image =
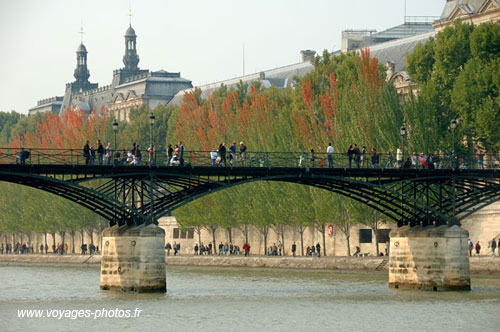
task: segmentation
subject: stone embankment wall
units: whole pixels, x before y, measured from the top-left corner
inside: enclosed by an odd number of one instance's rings
[[[319,258],[313,257],[278,257],[256,256],[247,257],[241,256],[234,257],[208,256],[174,256],[170,255],[165,257],[167,266],[211,266],[234,267],[255,267],[278,268],[317,269],[362,270],[370,271],[375,270],[387,271],[389,264],[384,259],[385,257],[323,257]],[[84,265],[91,264],[101,264],[101,255],[88,256],[76,255],[56,255],[52,254],[46,255],[28,254],[30,255],[0,255],[0,264],[8,263],[19,264],[33,264],[37,265],[52,264]],[[481,257],[470,257],[470,270],[474,273],[482,272],[491,273],[500,273],[500,257],[495,257],[479,256]]]

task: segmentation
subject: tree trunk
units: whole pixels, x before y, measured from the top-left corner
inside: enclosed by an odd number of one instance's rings
[[[303,234],[305,230],[305,228],[301,228],[299,231],[300,235],[301,247],[301,255],[304,256],[304,247],[303,238]]]
[[[227,232],[229,241],[229,243],[232,243],[232,227],[228,227],[226,228]]]
[[[48,247],[47,242],[47,233],[44,233],[44,253],[45,251],[45,247],[49,248]]]
[[[55,249],[54,249],[56,245],[55,238],[55,234],[56,236],[55,232],[52,232],[51,234],[53,242],[53,253],[55,253]]]
[[[75,238],[74,240],[75,235],[75,231],[72,230],[70,233],[71,237],[72,245],[71,253],[73,253],[74,255],[75,251]]]
[[[284,235],[285,231],[285,225],[282,225],[283,228],[282,229],[281,235],[282,249],[282,255],[285,256],[286,256],[285,243],[285,239]]]
[[[323,255],[326,256],[326,234],[324,226],[326,225],[323,225],[322,237],[323,243]]]
[[[84,234],[85,234],[84,230],[82,230],[80,231],[81,235],[81,246],[83,246],[84,242]],[[80,248],[81,250],[81,247]]]
[[[196,226],[195,229],[195,230],[198,235],[198,245],[201,250],[201,232],[202,228],[200,226]]]
[[[216,228],[214,229],[212,229],[211,233],[212,233],[213,249],[213,253],[216,254],[217,254],[216,241],[216,236],[215,231],[216,233]]]
[[[259,231],[260,231],[263,237],[264,243],[264,255],[268,254],[267,253],[267,239],[269,230],[269,226],[261,226],[263,227],[259,227]]]
[[[351,256],[350,251],[350,235],[347,235],[346,233],[346,237],[347,251],[347,256]]]

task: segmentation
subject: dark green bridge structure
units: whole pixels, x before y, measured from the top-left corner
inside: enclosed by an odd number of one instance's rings
[[[183,166],[130,166],[63,164],[19,164],[0,164],[0,180],[36,188],[60,196],[92,210],[113,224],[137,224],[155,222],[159,218],[169,214],[175,209],[200,197],[230,187],[256,181],[277,181],[308,185],[345,196],[369,206],[381,212],[401,226],[455,224],[483,207],[500,200],[500,171],[492,169],[483,170],[473,169],[461,170],[455,169],[349,168],[269,167],[219,167],[187,165]]]
[[[27,158],[19,158],[22,152],[0,154],[0,180],[36,188],[65,198],[91,210],[109,221],[111,227],[103,233],[104,244],[101,271],[101,289],[112,289],[148,291],[166,291],[164,244],[164,231],[156,225],[158,218],[171,214],[173,210],[201,197],[230,187],[257,181],[285,182],[311,186],[342,195],[376,209],[398,224],[398,228],[391,232],[389,279],[389,286],[397,288],[405,286],[422,289],[470,289],[469,265],[467,253],[468,232],[460,227],[460,221],[482,208],[500,200],[500,171],[491,164],[484,169],[477,160],[440,157],[433,168],[396,168],[367,164],[359,168],[350,168],[344,155],[333,155],[333,167],[329,168],[327,155],[315,155],[312,159],[305,154],[291,153],[248,153],[244,163],[237,159],[213,166],[208,152],[185,152],[183,165],[166,166],[167,161],[156,154],[141,164],[121,165],[113,160],[86,164],[79,150],[67,150],[54,153],[32,150]]]

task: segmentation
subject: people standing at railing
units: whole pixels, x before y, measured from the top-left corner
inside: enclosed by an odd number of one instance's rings
[[[418,168],[418,157],[415,151],[414,153],[413,151],[413,155],[411,157],[411,163],[413,168]]]
[[[412,162],[411,162],[409,157],[407,157],[404,162],[403,164],[403,168],[407,169],[411,168],[412,164]]]
[[[372,151],[371,158],[372,168],[377,168],[379,163],[379,155],[378,155],[376,150],[373,146],[371,150]]]
[[[185,147],[182,142],[183,141],[179,141],[178,148],[179,146],[179,161],[181,166],[184,166],[184,158]]]
[[[219,146],[218,152],[220,157],[220,166],[223,162],[225,167],[227,166],[226,161],[226,150],[225,143],[221,143]]]
[[[212,150],[210,153],[211,164],[214,168],[216,165],[217,156],[217,152],[216,150]]]
[[[103,165],[104,155],[104,148],[100,140],[98,140],[97,143],[97,149],[98,161],[99,165]]]
[[[26,159],[29,158],[30,154],[30,152],[25,150],[23,149],[25,148],[21,148],[21,150],[16,158],[16,164],[25,165]]]
[[[393,166],[393,159],[391,151],[388,151],[387,154],[387,162],[385,167],[388,168],[392,168]]]
[[[333,168],[333,159],[334,149],[331,142],[328,146],[327,149],[327,154],[328,166],[329,168]]]
[[[174,151],[171,144],[168,144],[167,155],[167,166],[171,166],[170,164],[173,157],[173,153]]]
[[[112,143],[108,142],[105,149],[105,156],[103,161],[108,165],[112,164],[111,163],[112,155],[111,144]]]
[[[398,168],[402,168],[403,164],[403,155],[402,146],[399,146],[397,149],[396,160],[396,164]]]
[[[88,165],[89,165],[90,161],[90,147],[89,142],[87,139],[86,143],[83,148],[83,155],[85,159],[85,164]]]
[[[476,155],[478,163],[478,169],[484,169],[484,153],[480,150],[476,150]]]
[[[351,168],[352,166],[352,161],[354,153],[353,151],[353,147],[354,146],[350,145],[347,151],[348,163],[348,167]]]
[[[310,167],[313,168],[315,167],[315,154],[314,149],[311,149],[310,152]]]
[[[361,158],[361,153],[357,144],[354,144],[353,151],[354,158],[356,166],[356,168],[360,168]]]
[[[96,151],[94,146],[92,145],[90,145],[90,165],[93,165],[95,161],[96,155]]]
[[[230,164],[233,165],[236,161],[236,141],[233,141],[232,144],[229,149],[230,153],[230,158],[229,156],[230,162]]]
[[[139,165],[142,158],[142,154],[140,150],[140,146],[138,143],[135,150],[135,154],[134,165]]]
[[[360,161],[361,159],[361,167],[364,168],[365,166],[366,149],[366,146],[363,146],[361,152]]]
[[[241,164],[244,168],[245,164],[245,156],[247,148],[242,141],[241,143],[240,141],[240,158]]]

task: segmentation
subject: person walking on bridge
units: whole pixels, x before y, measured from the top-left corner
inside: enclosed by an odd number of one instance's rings
[[[329,168],[333,168],[333,159],[334,149],[331,142],[328,146],[327,149],[327,154],[328,166]]]

